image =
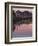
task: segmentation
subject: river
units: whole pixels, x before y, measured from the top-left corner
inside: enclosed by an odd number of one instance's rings
[[[32,37],[32,24],[22,24],[18,25],[15,25],[15,28],[14,33],[12,30],[12,37]]]

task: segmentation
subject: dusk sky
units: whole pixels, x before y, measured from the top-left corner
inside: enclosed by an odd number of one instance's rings
[[[21,12],[26,11],[32,12],[33,10],[34,9],[30,9],[18,8],[14,8],[11,10],[14,10],[16,12],[18,10],[23,11]]]

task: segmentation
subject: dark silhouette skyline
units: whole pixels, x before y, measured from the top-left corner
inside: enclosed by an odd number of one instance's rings
[[[24,12],[17,10],[16,13],[13,9],[12,15],[12,19],[13,27],[13,32],[15,29],[15,24],[19,24],[17,25],[24,24],[30,24],[31,21],[32,23],[32,13],[28,11],[22,11]]]
[[[27,18],[28,18],[32,17],[32,13],[28,11],[23,11],[23,12],[19,10],[18,10],[15,12],[16,16],[16,17]]]

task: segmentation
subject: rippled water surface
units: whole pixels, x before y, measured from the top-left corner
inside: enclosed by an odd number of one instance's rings
[[[15,25],[15,28],[14,33],[12,30],[12,37],[32,37],[32,24],[22,24],[18,25]]]

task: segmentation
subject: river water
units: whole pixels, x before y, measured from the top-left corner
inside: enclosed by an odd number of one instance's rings
[[[15,25],[15,28],[14,33],[12,30],[12,37],[32,37],[32,24],[22,24],[18,25]]]

